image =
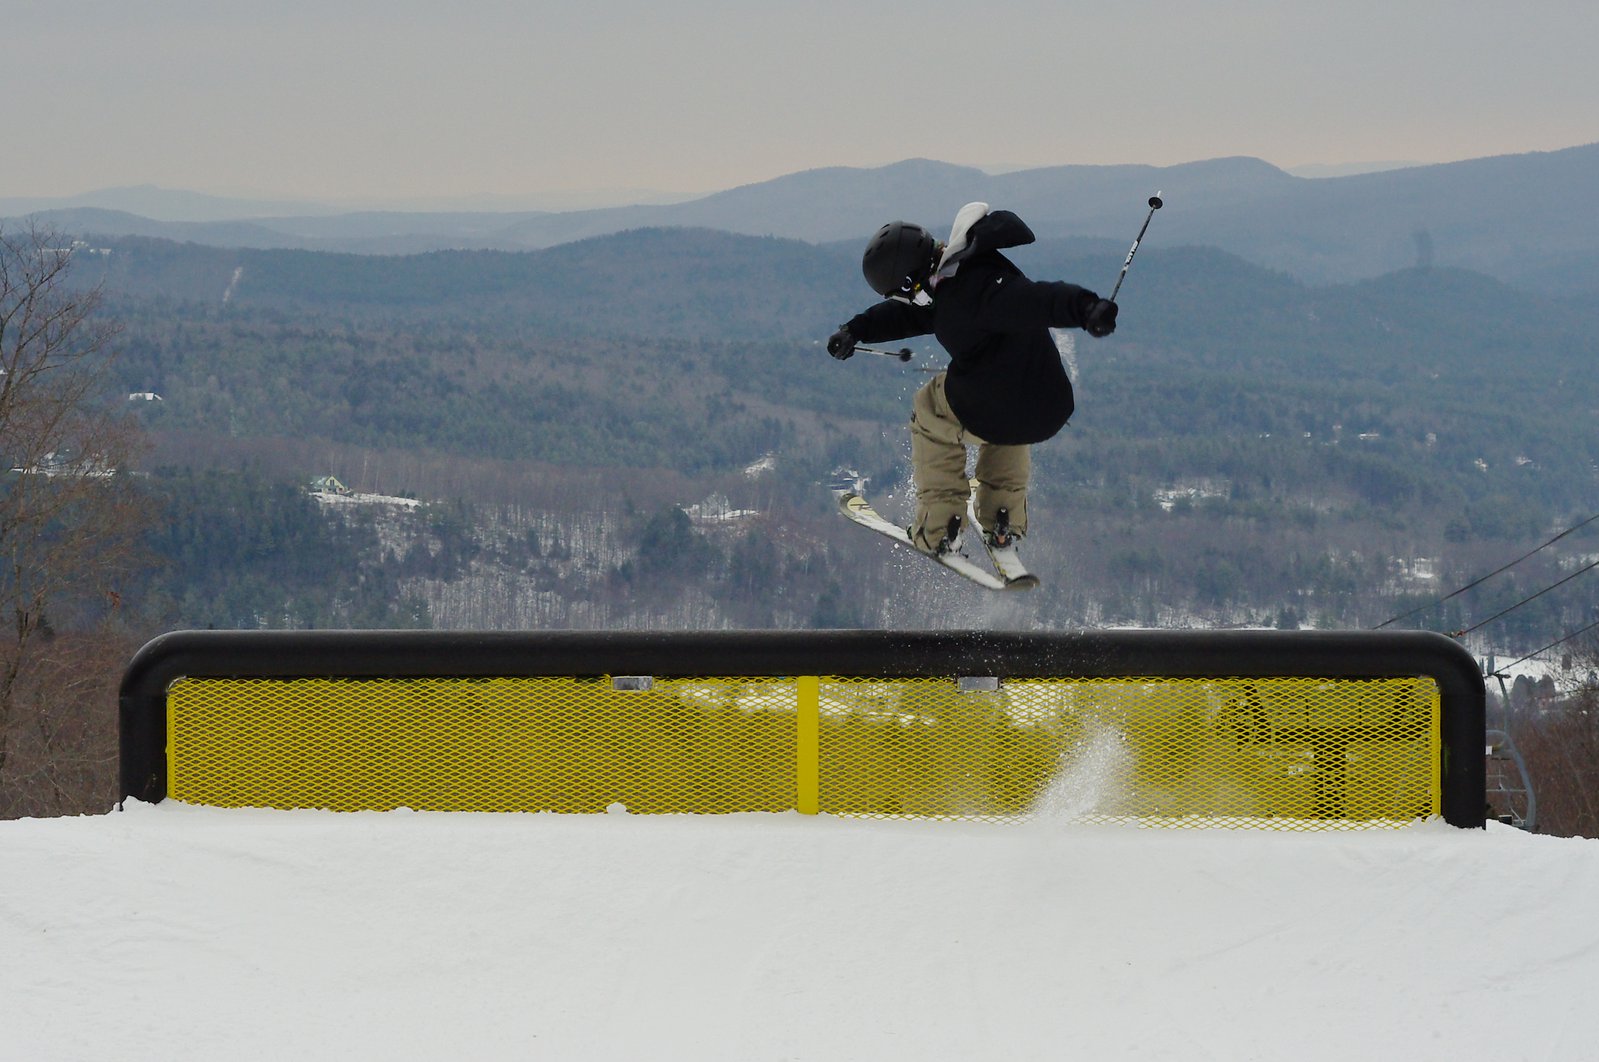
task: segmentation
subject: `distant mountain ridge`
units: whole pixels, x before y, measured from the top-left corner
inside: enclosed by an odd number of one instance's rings
[[[257,199],[221,196],[149,185],[106,188],[71,196],[0,197],[0,216],[17,216],[42,212],[87,209],[123,212],[155,221],[172,222],[210,222],[302,214],[326,215],[341,212],[336,208],[308,201],[286,199]]]
[[[520,195],[491,194],[410,198],[353,202],[282,198],[269,199],[225,196],[147,185],[100,189],[69,196],[24,196],[0,197],[0,217],[85,208],[120,211],[159,221],[178,222],[215,222],[260,218],[329,217],[348,214],[527,214],[631,204],[683,202],[700,196],[647,189],[594,188]]]
[[[783,237],[811,242],[862,241],[882,221],[898,217],[941,229],[965,201],[980,200],[1018,211],[1041,237],[1130,239],[1144,213],[1144,199],[1159,190],[1168,203],[1149,237],[1165,245],[1210,245],[1316,284],[1364,279],[1420,263],[1470,268],[1549,295],[1599,292],[1599,213],[1571,208],[1582,189],[1599,186],[1599,142],[1558,151],[1502,156],[1339,177],[1301,178],[1253,158],[1222,158],[1169,166],[1061,166],[990,175],[978,169],[918,158],[872,169],[837,167],[805,171],[684,202],[559,212],[369,212],[164,222],[133,214],[81,208],[44,211],[36,216],[68,232],[108,236],[142,235],[223,247],[409,254],[448,249],[533,250],[639,228],[709,228],[736,234]]]

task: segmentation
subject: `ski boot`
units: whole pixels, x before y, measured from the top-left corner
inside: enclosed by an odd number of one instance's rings
[[[961,544],[961,534],[963,523],[962,517],[958,514],[952,514],[944,530],[943,536],[932,549],[924,548],[920,541],[914,525],[906,530],[907,536],[914,548],[922,552],[940,556],[958,552]],[[920,536],[924,541],[926,536]]]
[[[1017,546],[1024,535],[1010,526],[1008,509],[1000,507],[995,515],[994,526],[983,533],[982,541],[991,561],[1007,589],[1027,589],[1038,585],[1039,579],[1029,572],[1019,555]]]
[[[993,527],[984,532],[984,543],[991,549],[1010,549],[1017,545],[1023,535],[1011,528],[1008,508],[1000,507],[997,511]]]

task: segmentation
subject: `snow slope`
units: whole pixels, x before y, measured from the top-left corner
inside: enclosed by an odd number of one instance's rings
[[[1599,843],[1424,824],[1403,830],[1334,834],[1152,830],[1036,820],[1025,825],[859,821],[791,814],[693,817],[331,813],[209,809],[167,802],[95,818],[0,822],[0,1057],[8,1059],[876,1059],[1247,1058],[1593,1058],[1599,1025],[1591,995],[1599,979]]]

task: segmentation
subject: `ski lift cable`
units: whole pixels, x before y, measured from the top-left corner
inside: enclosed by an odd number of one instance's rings
[[[1572,533],[1599,519],[1599,512],[1564,530],[1547,541],[1512,561],[1493,571],[1444,596],[1381,623],[1372,629],[1381,629],[1445,602],[1478,586],[1497,575],[1506,571]]]
[[[1583,574],[1599,566],[1599,559],[1579,569],[1563,579],[1540,590],[1474,625],[1451,633],[1451,637],[1460,637],[1473,632],[1493,622],[1520,607],[1569,582]]]
[[[1522,663],[1532,659],[1553,648],[1580,636],[1599,627],[1599,621],[1594,622],[1559,639],[1502,667],[1497,668],[1489,674],[1495,677],[1501,678],[1505,677],[1508,671]]]

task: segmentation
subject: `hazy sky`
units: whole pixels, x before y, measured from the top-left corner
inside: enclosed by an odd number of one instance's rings
[[[1443,161],[1599,142],[1599,1],[1578,0],[982,0],[881,3],[870,0],[316,0],[0,0],[0,95],[7,103],[0,145],[0,196],[63,196],[115,185],[152,184],[232,195],[388,199],[623,187],[708,192],[824,165],[874,166],[915,156],[992,168],[1080,163],[1171,163],[1246,154],[1283,166],[1387,160]]]

